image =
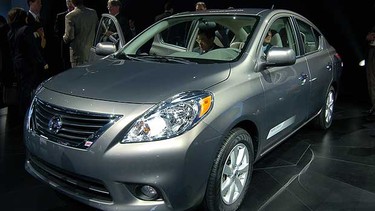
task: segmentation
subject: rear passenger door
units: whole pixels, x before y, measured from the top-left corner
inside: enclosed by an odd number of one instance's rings
[[[332,80],[333,75],[332,66],[332,62],[327,50],[324,47],[323,41],[324,41],[323,35],[310,23],[302,19],[296,18],[295,23],[297,24],[299,39],[301,44],[299,48],[303,49],[303,56],[306,60],[310,76],[309,80],[311,88],[309,102],[310,107],[309,112],[309,116],[316,114],[325,102],[325,94],[327,91]]]

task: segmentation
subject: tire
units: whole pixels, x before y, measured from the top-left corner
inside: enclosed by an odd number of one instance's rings
[[[326,99],[324,104],[322,107],[320,114],[316,117],[315,124],[317,128],[325,130],[329,128],[331,126],[333,118],[333,110],[335,102],[335,91],[333,87],[330,87],[330,88],[326,96]]]
[[[214,162],[210,175],[205,196],[204,203],[205,209],[211,211],[233,211],[238,209],[242,202],[249,186],[253,169],[254,154],[251,136],[243,129],[238,128],[231,130],[226,138]],[[234,164],[233,160],[237,161]]]

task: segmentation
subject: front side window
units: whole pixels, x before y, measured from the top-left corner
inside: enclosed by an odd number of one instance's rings
[[[298,54],[298,49],[295,34],[293,31],[290,19],[287,17],[281,17],[283,18],[276,19],[271,25],[269,29],[267,29],[267,32],[263,41],[262,46],[263,52],[266,53],[270,47],[274,46],[281,47],[287,47],[293,49],[295,52],[297,56]]]

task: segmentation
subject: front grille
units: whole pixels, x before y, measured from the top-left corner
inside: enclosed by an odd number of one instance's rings
[[[43,176],[48,183],[52,184],[51,182],[56,183],[52,185],[59,187],[59,189],[62,189],[75,195],[79,195],[81,197],[86,199],[99,201],[103,203],[112,203],[113,201],[111,196],[109,192],[102,182],[96,179],[80,175],[75,174],[61,169],[57,167],[45,162],[30,154],[29,154],[28,158],[28,162],[33,169],[39,174]]]
[[[30,128],[38,134],[46,138],[51,141],[67,146],[83,149],[86,149],[91,146],[100,135],[122,116],[121,115],[99,114],[97,113],[85,112],[64,108],[43,102],[39,99],[35,99],[32,106],[32,110],[30,122]]]

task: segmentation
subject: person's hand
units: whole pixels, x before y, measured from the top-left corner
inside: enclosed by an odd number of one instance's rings
[[[104,34],[109,37],[109,36],[113,34],[113,32],[111,31],[106,31]]]
[[[46,44],[46,41],[44,31],[42,27],[41,27],[37,29],[37,32],[39,36],[41,39],[41,47],[44,48],[45,48]]]
[[[48,70],[49,68],[48,64],[47,63],[46,66],[45,64],[43,68],[45,69],[43,70]]]

